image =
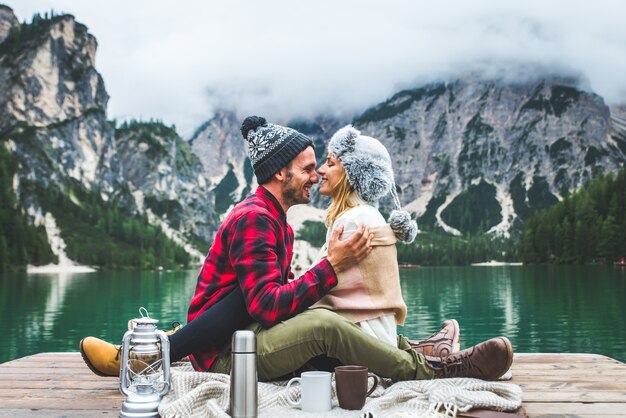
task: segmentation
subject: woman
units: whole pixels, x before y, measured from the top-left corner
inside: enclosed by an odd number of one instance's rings
[[[365,332],[394,346],[398,344],[396,326],[404,324],[407,310],[401,292],[395,242],[399,240],[408,243],[413,242],[417,233],[417,224],[406,211],[402,211],[395,189],[395,184],[391,161],[388,151],[378,140],[361,134],[358,130],[349,125],[336,132],[329,142],[327,161],[317,170],[321,177],[320,194],[331,197],[331,204],[326,214],[327,240],[320,252],[320,258],[327,256],[327,244],[333,230],[340,225],[344,226],[343,238],[349,236],[362,224],[368,225],[374,236],[372,243],[373,249],[370,255],[355,267],[339,274],[337,286],[312,307],[331,309],[359,324]],[[387,195],[391,196],[396,209],[392,211],[388,224],[377,208],[379,200]]]

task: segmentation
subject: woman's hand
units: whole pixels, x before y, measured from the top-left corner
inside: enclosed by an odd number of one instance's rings
[[[328,260],[333,267],[336,273],[343,271],[357,264],[366,257],[372,251],[371,242],[373,234],[369,232],[369,227],[361,224],[355,233],[345,240],[339,240],[345,226],[340,225],[332,231],[331,237],[328,246]]]

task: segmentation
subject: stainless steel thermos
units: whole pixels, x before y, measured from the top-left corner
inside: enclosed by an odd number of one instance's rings
[[[232,339],[232,354],[230,388],[230,410],[232,418],[248,418],[257,417],[257,381],[256,337],[253,331],[241,330],[234,333]]]

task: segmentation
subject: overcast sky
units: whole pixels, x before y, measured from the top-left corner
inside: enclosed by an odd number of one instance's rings
[[[255,113],[277,120],[326,112],[353,114],[387,98],[399,89],[457,77],[470,71],[481,74],[505,74],[512,78],[536,75],[538,67],[549,73],[580,76],[588,88],[601,95],[610,103],[626,103],[626,2],[619,0],[460,0],[456,1],[280,0],[247,1],[167,0],[4,0],[15,12],[20,21],[30,21],[33,13],[53,10],[73,14],[98,40],[97,69],[103,76],[110,98],[108,118],[157,118],[168,124],[175,124],[182,135],[187,136],[210,116],[215,106],[234,108],[241,115]]]

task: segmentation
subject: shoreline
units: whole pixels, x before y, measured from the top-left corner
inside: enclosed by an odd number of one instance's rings
[[[87,273],[96,272],[97,270],[89,266],[79,265],[57,264],[50,264],[43,266],[39,266],[27,265],[27,274],[47,274],[70,273]]]

